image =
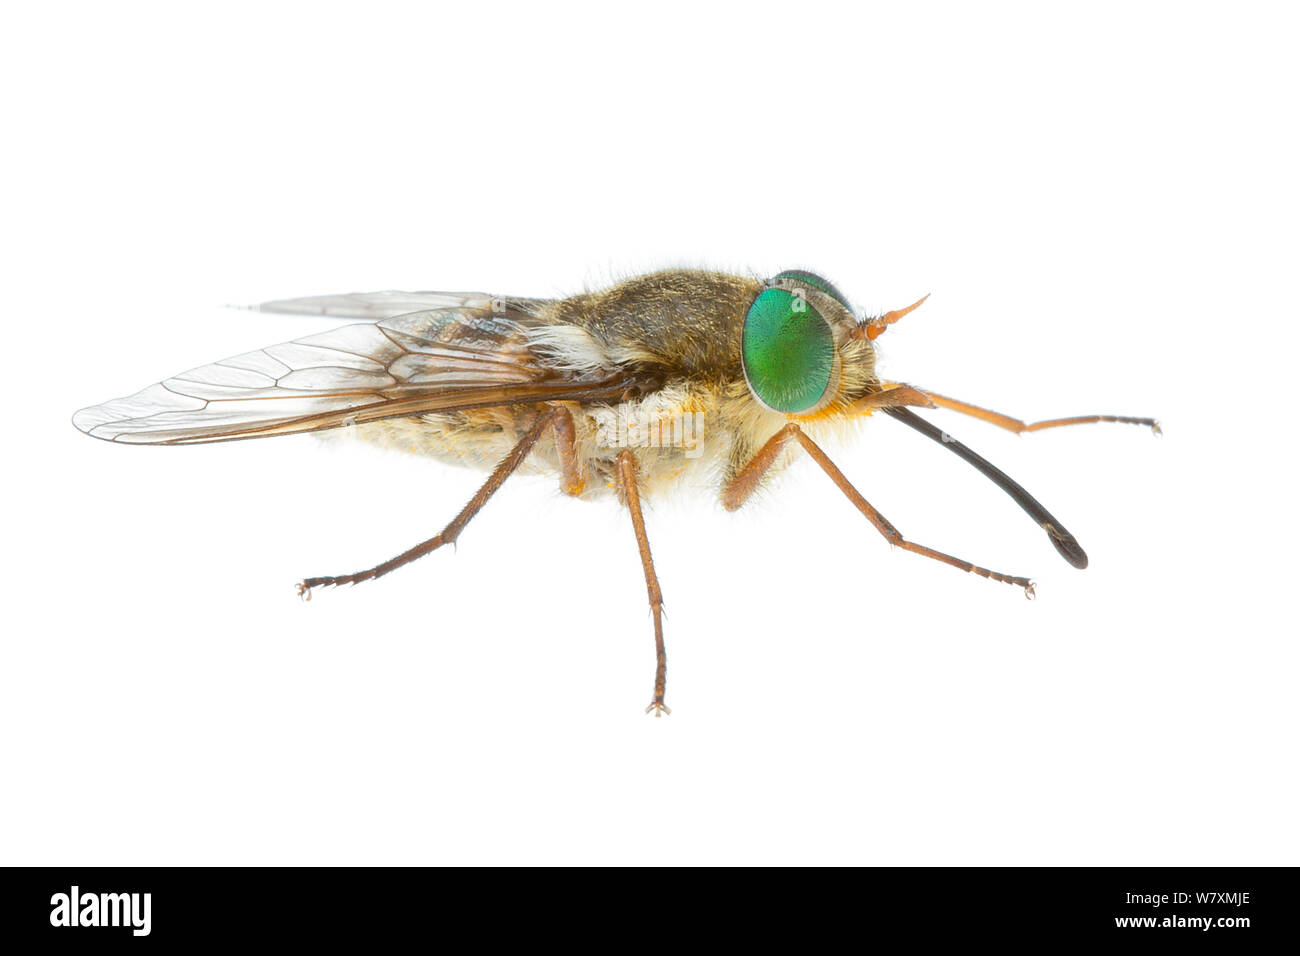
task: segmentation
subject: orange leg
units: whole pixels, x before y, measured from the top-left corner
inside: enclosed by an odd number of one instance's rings
[[[574,421],[570,411],[562,405],[556,405],[552,411],[552,424],[561,471],[561,487],[564,493],[575,497],[581,494],[585,488],[585,479],[576,448],[576,433]]]
[[[620,493],[630,512],[645,577],[649,602],[653,616],[656,651],[656,669],[653,700],[645,711],[658,717],[671,712],[664,702],[666,683],[666,655],[662,627],[662,611],[663,601],[645,529],[637,485],[637,460],[632,450],[624,448],[617,457],[617,476]]]
[[[1091,415],[1052,419],[1029,423],[1016,418],[926,390],[921,391],[937,406],[955,411],[981,420],[1018,434],[1071,425],[1106,422],[1143,425],[1151,428],[1155,435],[1163,434],[1158,421],[1150,418],[1104,415]]]
[[[310,600],[312,588],[357,583],[378,578],[447,544],[455,542],[462,530],[525,459],[546,429],[569,413],[561,407],[553,407],[541,415],[460,512],[439,534],[370,569],[345,575],[308,578],[297,584],[298,594],[305,600]],[[571,417],[567,423],[572,431]]]
[[[1034,595],[1033,583],[1027,578],[1011,576],[984,568],[958,558],[906,540],[896,528],[860,494],[817,444],[792,421],[777,432],[732,479],[724,489],[722,499],[727,510],[736,510],[752,495],[762,477],[789,441],[794,440],[804,449],[857,508],[890,543],[903,549],[989,579],[1024,587],[1026,598]]]
[[[880,391],[869,394],[851,404],[848,408],[849,413],[866,412],[875,409],[885,409],[893,407],[910,406],[929,408],[936,407],[927,394],[911,386],[894,383],[884,383],[889,386]]]

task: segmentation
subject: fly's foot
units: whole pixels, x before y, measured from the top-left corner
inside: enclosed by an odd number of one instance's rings
[[[311,601],[312,591],[317,588],[332,587],[355,583],[359,576],[354,574],[344,577],[320,577],[304,579],[296,585],[298,596],[305,601]]]
[[[1024,587],[1024,594],[1026,599],[1031,601],[1036,599],[1036,594],[1034,582],[1030,581]]]
[[[656,718],[666,715],[671,715],[671,710],[659,699],[655,699],[646,709],[646,714],[653,713]]]

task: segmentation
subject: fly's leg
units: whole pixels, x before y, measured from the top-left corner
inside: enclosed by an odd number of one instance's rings
[[[998,468],[944,431],[902,406],[889,406],[882,409],[884,413],[910,427],[936,442],[971,465],[1011,497],[1043,530],[1058,553],[1075,568],[1085,569],[1089,562],[1086,553],[1068,529],[1025,489]]]
[[[870,412],[876,409],[886,409],[896,407],[909,406],[932,408],[936,406],[925,393],[909,385],[892,383],[888,383],[888,387],[881,391],[870,393],[854,402],[846,409],[850,413]]]
[[[768,440],[747,464],[736,473],[723,490],[722,501],[727,510],[735,510],[742,506],[757,488],[763,476],[789,441],[795,441],[805,450],[844,494],[887,540],[895,546],[985,578],[1022,587],[1027,597],[1033,598],[1033,583],[1027,578],[1012,576],[985,568],[905,539],[897,529],[860,494],[817,444],[793,422],[786,425]]]
[[[772,436],[754,455],[724,486],[722,494],[722,502],[727,511],[737,511],[753,494],[758,488],[763,478],[794,433],[798,428],[792,423],[786,425]]]
[[[653,616],[656,652],[656,668],[653,700],[645,711],[658,717],[671,712],[664,702],[666,683],[666,655],[662,627],[662,596],[655,571],[644,523],[637,485],[637,460],[632,450],[624,448],[617,457],[617,475],[619,491],[630,513],[645,577],[649,602]]]
[[[556,420],[559,409],[551,408],[540,417],[494,470],[487,480],[460,512],[439,534],[370,569],[345,575],[308,578],[297,584],[299,596],[309,601],[312,588],[357,583],[378,578],[435,550],[444,545],[455,541],[462,530],[525,459],[547,427],[552,426]]]
[[[576,431],[573,416],[567,407],[556,405],[552,411],[553,419],[552,424],[561,473],[561,488],[565,494],[576,497],[582,494],[586,483],[576,444]]]
[[[1029,423],[1016,418],[926,390],[920,391],[936,405],[984,421],[1017,434],[1021,434],[1065,426],[1103,422],[1139,425],[1151,428],[1154,434],[1161,435],[1162,431],[1158,421],[1152,418],[1105,415],[1089,415],[1052,419]]]

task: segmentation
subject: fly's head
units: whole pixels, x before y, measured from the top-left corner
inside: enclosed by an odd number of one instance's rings
[[[875,370],[876,353],[866,324],[860,321],[846,298],[828,281],[807,271],[787,270],[768,281],[749,307],[744,320],[741,344],[742,365],[749,396],[765,409],[797,419],[846,414],[856,401],[882,389]]]

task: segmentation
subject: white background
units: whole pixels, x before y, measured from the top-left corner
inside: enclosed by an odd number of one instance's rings
[[[1124,4],[871,7],[801,3],[739,5],[65,5],[6,11],[3,29],[4,503],[0,862],[35,864],[372,863],[802,863],[1297,864],[1294,367],[1297,339],[1296,24],[1286,6]],[[482,479],[433,462],[301,437],[185,448],[113,447],[75,432],[70,413],[192,366],[315,330],[322,323],[220,308],[282,296],[398,287],[559,296],[640,271],[673,264],[822,271],[871,313],[934,297],[881,340],[886,374],[1029,418],[1093,412],[1158,415],[1167,435],[1105,425],[1018,437],[942,411],[929,415],[1023,482],[1077,534],[1093,565],[1073,571],[1011,502],[954,456],[886,418],[870,421],[856,444],[828,449],[869,498],[910,538],[1038,581],[1039,600],[888,547],[809,462],[750,513],[729,516],[710,498],[648,501],[648,526],[666,598],[671,719],[646,718],[654,658],[643,583],[626,512],[566,499],[543,479],[514,479],[449,550],[375,583],[298,601],[295,580],[370,566],[441,529]]]

